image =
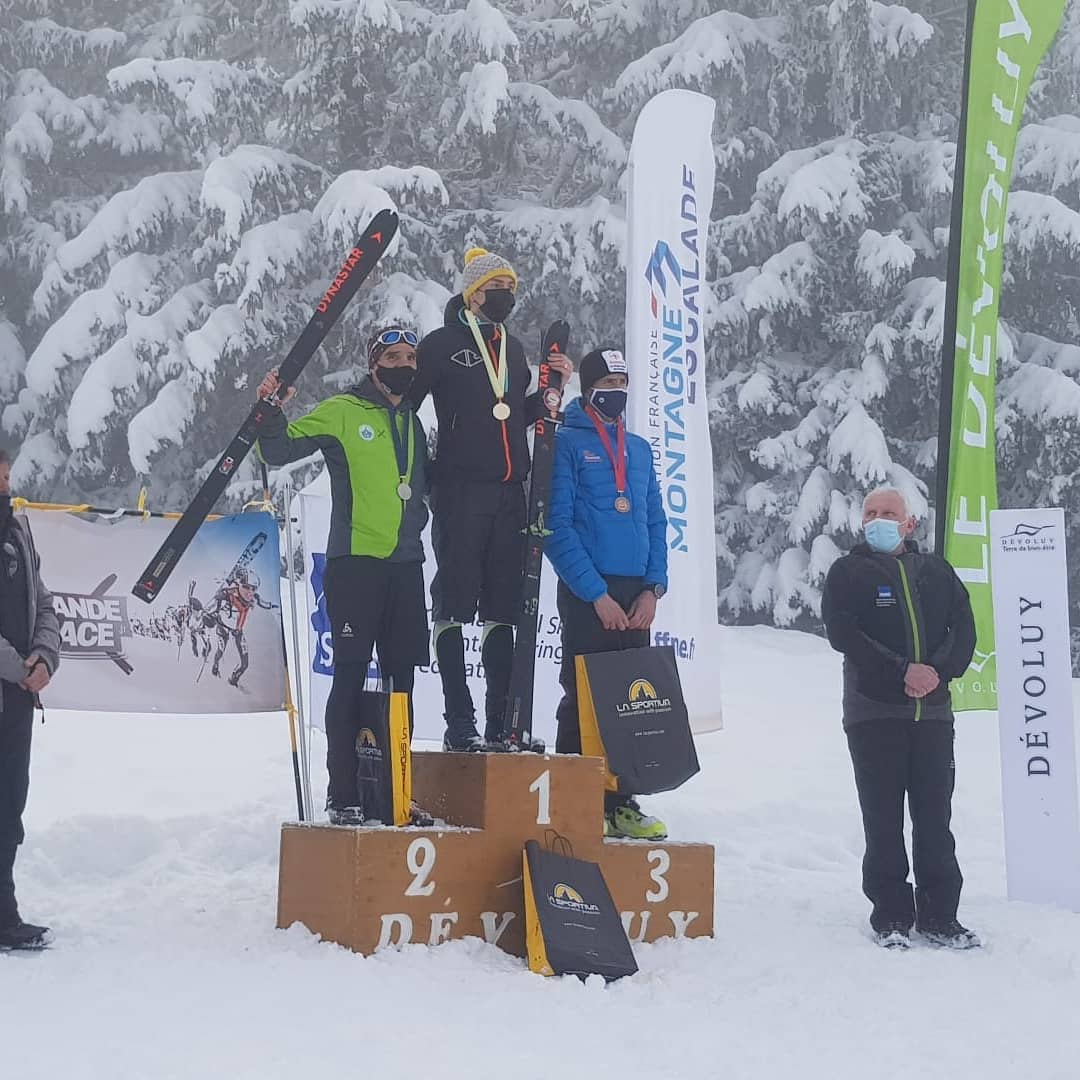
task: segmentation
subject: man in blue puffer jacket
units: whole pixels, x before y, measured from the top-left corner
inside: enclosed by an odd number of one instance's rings
[[[558,607],[562,625],[562,653],[560,680],[564,695],[557,711],[557,753],[581,753],[575,661],[578,655],[648,646],[657,603],[667,587],[667,523],[649,444],[644,438],[626,432],[622,418],[627,402],[628,372],[623,352],[613,347],[589,352],[580,365],[581,397],[567,406],[564,423],[557,434],[548,522],[551,533],[544,549],[559,578]],[[664,839],[668,833],[663,822],[644,814],[632,797],[607,793],[605,807],[605,833],[639,839]]]

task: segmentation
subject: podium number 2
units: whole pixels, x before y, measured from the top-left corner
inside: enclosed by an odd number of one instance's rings
[[[546,825],[551,823],[550,812],[550,770],[546,770],[529,786],[529,792],[537,792],[538,808],[536,821],[537,825]]]
[[[436,861],[436,847],[429,838],[418,838],[409,845],[406,855],[407,868],[413,875],[413,879],[404,892],[406,896],[431,896],[435,889],[435,882],[427,882]]]
[[[665,875],[670,868],[671,862],[669,853],[662,849],[654,849],[648,853],[647,860],[655,865],[650,872],[650,878],[656,884],[656,889],[647,891],[645,895],[646,900],[651,903],[660,903],[669,896],[669,885]]]

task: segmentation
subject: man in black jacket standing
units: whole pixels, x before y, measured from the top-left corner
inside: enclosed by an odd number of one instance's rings
[[[968,593],[950,565],[938,555],[920,552],[910,537],[916,524],[900,491],[884,487],[867,495],[863,509],[864,542],[834,563],[827,576],[822,599],[822,615],[831,646],[844,655],[843,722],[853,763],[866,840],[862,888],[874,907],[870,919],[877,943],[889,948],[908,948],[912,925],[930,943],[959,949],[979,946],[979,938],[956,921],[962,881],[950,825],[955,769],[953,716],[948,683],[968,669],[977,639]],[[908,883],[909,866],[904,837],[905,793],[912,822],[915,889]]]
[[[475,247],[466,254],[462,292],[448,302],[444,325],[421,340],[417,355],[417,374],[409,394],[415,409],[431,393],[438,421],[438,439],[432,475],[432,541],[438,567],[432,587],[435,650],[443,688],[447,725],[443,748],[453,751],[480,751],[499,740],[509,688],[514,645],[513,628],[519,614],[527,517],[524,483],[530,469],[526,429],[547,412],[540,392],[527,393],[532,376],[521,342],[504,326],[514,307],[518,278],[510,263],[498,255]],[[472,622],[478,613],[483,626],[481,656],[486,678],[485,737],[478,735],[467,681],[462,626]],[[550,363],[566,382],[573,368],[565,356],[551,356]]]
[[[49,929],[22,921],[15,896],[14,867],[17,850],[24,838],[22,816],[28,793],[33,712],[38,693],[48,684],[59,663],[59,621],[54,611],[53,598],[40,579],[39,562],[29,530],[12,512],[10,489],[10,462],[6,453],[0,450],[0,949],[33,949],[46,945]]]

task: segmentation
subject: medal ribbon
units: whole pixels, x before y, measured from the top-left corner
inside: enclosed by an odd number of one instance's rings
[[[508,368],[506,356],[506,333],[504,328],[500,331],[499,358],[499,369],[496,373],[487,344],[484,340],[478,321],[472,312],[466,308],[464,314],[479,350],[496,400],[501,403],[508,389]]]
[[[393,442],[400,483],[406,483],[411,472],[414,448],[414,426],[412,422],[412,413],[407,409],[399,414],[396,407],[390,406],[388,410],[389,414],[391,436]],[[399,415],[403,417],[406,423],[407,430],[404,435],[399,431],[397,422]]]
[[[613,446],[605,424],[590,404],[586,410],[599,436],[614,470],[617,492],[620,497],[624,496],[626,490],[627,464],[625,438],[625,427],[621,417],[616,421],[617,443],[617,451]]]

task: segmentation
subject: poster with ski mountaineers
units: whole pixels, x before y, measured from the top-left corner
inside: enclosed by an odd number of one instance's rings
[[[272,515],[259,512],[228,516],[203,524],[186,554],[181,570],[149,606],[134,600],[127,589],[132,566],[143,564],[171,529],[168,521],[125,516],[115,521],[30,509],[28,517],[43,563],[49,567],[49,584],[60,621],[62,666],[42,697],[46,707],[90,710],[183,713],[241,713],[280,710],[285,702],[285,661],[282,642],[278,527]],[[64,555],[78,550],[77,561]]]

